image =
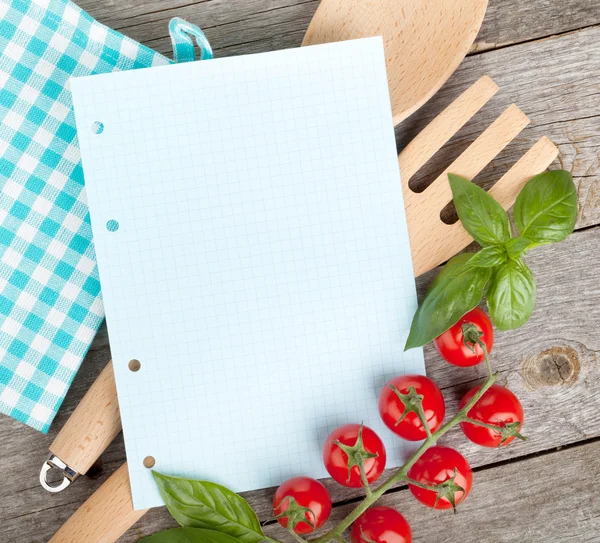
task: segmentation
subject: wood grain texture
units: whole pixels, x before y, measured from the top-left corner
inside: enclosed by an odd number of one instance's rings
[[[560,2],[549,0],[523,2],[522,0],[491,0],[484,24],[474,46],[474,51],[483,51],[563,33],[600,24],[600,4],[594,0],[568,0]]]
[[[180,16],[202,27],[206,32],[219,56],[257,52],[299,46],[302,41],[306,28],[319,4],[318,0],[125,0],[81,0],[77,3],[100,21],[153,48],[164,54],[171,56],[171,47],[167,30],[168,20],[174,16]],[[546,37],[600,24],[600,3],[590,0],[565,0],[561,2],[550,0],[537,0],[526,2],[522,0],[490,0],[483,25],[472,51],[482,51]]]
[[[460,96],[434,120],[400,153],[399,161],[402,178],[403,193],[415,274],[417,277],[448,260],[467,246],[473,240],[460,223],[446,224],[440,218],[440,213],[452,198],[448,177],[449,172],[471,179],[479,173],[531,122],[516,105],[512,104],[495,120],[442,172],[423,191],[418,193],[410,189],[411,173],[417,170],[420,164],[446,141],[455,118],[460,120],[457,124],[457,130],[464,118],[460,110],[477,111],[497,88],[490,78],[484,76]],[[557,155],[558,150],[546,137],[515,164],[492,190],[500,195],[500,203],[507,209],[511,207],[521,189],[529,179],[549,166]],[[464,97],[474,95],[472,108],[470,99]],[[481,89],[480,93],[473,93],[474,89]]]
[[[463,0],[459,2],[448,2],[444,0],[402,0],[379,0],[372,2],[361,0],[322,0],[306,32],[302,45],[313,45],[381,35],[384,42],[389,88],[394,124],[398,124],[419,108],[434,95],[456,69],[470,50],[481,26],[489,0]]]
[[[104,451],[121,430],[121,420],[113,371],[112,362],[109,362],[77,407],[73,415],[61,429],[57,436],[50,446],[50,450],[71,468],[79,474],[85,474],[98,458],[98,451]],[[84,426],[77,424],[78,417],[89,422]]]
[[[125,463],[108,479],[98,492],[94,493],[60,529],[51,539],[49,543],[78,543],[92,541],[99,543],[113,543],[131,526],[145,514],[146,510],[134,511],[132,502],[127,464]],[[98,539],[98,533],[103,533],[102,537]]]
[[[413,523],[417,542],[437,541],[442,529],[448,541],[598,542],[598,444],[594,442],[520,461],[522,455],[550,451],[564,445],[598,439],[600,420],[598,380],[600,344],[598,307],[599,251],[600,197],[599,169],[600,155],[600,29],[600,3],[589,0],[546,1],[492,0],[476,45],[481,49],[496,49],[470,56],[450,81],[427,106],[405,122],[397,133],[400,148],[448,103],[482,75],[489,72],[503,91],[440,152],[426,178],[433,179],[511,103],[516,102],[534,122],[477,178],[488,187],[540,137],[546,134],[559,146],[561,163],[574,174],[579,190],[578,228],[588,227],[560,245],[536,249],[528,259],[539,282],[538,304],[531,321],[520,331],[500,334],[492,356],[503,378],[523,400],[526,412],[525,430],[531,440],[500,451],[476,451],[454,431],[445,442],[458,447],[480,469],[472,495],[456,517],[425,511],[399,491],[385,499],[395,500]],[[6,417],[0,417],[0,542],[46,543],[57,529],[125,460],[121,436],[105,451],[100,463],[62,494],[48,495],[36,480],[51,441],[110,358],[106,334],[100,333],[73,384],[48,437]],[[77,2],[98,19],[163,52],[171,52],[165,25],[173,15],[183,16],[207,29],[219,56],[298,46],[318,4],[316,0],[81,0]],[[454,409],[462,393],[479,381],[479,369],[458,370],[443,363],[429,346],[425,351],[428,374],[440,383],[449,398],[449,412]],[[120,540],[124,543],[174,524],[166,508],[152,510]],[[246,495],[263,520],[268,518],[272,490],[263,490]],[[339,502],[355,495],[336,488],[333,496]],[[590,28],[550,39],[522,43],[584,27]],[[431,279],[430,274],[419,281],[420,296]],[[553,499],[561,483],[567,487],[556,503]],[[561,477],[553,487],[547,479],[553,472]]]

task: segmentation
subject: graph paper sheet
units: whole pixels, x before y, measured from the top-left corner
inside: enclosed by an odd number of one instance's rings
[[[72,88],[87,190],[126,445],[135,509],[163,504],[144,458],[153,456],[157,472],[215,481],[240,492],[277,485],[289,477],[301,474],[326,478],[320,450],[329,432],[340,424],[365,422],[385,439],[390,466],[399,464],[409,449],[380,422],[376,398],[387,379],[402,373],[424,373],[422,350],[402,351],[417,304],[381,38],[73,79]],[[132,358],[141,362],[139,372],[128,369]]]

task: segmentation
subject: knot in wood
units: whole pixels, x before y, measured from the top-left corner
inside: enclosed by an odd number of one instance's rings
[[[522,368],[522,376],[526,384],[530,388],[535,390],[543,387],[566,386],[571,386],[577,382],[580,370],[580,365],[577,350],[569,346],[555,346],[540,352],[537,356],[528,357],[525,361]]]

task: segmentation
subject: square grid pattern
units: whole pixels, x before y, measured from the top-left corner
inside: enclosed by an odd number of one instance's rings
[[[0,0],[0,411],[46,433],[103,319],[104,315],[79,150],[68,82],[70,77],[165,64],[167,59],[98,23],[71,2],[64,0]]]
[[[402,351],[417,304],[381,38],[355,41],[72,80],[72,88],[122,418],[135,508],[139,509],[162,504],[144,457],[154,456],[157,471],[211,480],[241,491],[276,485],[292,475],[326,476],[319,454],[327,434],[339,424],[362,421],[385,437],[390,465],[399,464],[409,450],[379,421],[377,395],[387,379],[400,373],[424,373],[422,350]],[[131,358],[142,362],[138,372],[127,369]],[[100,135],[90,129],[98,121],[106,127]]]

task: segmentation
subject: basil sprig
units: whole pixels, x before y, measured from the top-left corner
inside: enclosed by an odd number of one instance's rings
[[[199,543],[260,543],[266,539],[256,514],[242,497],[223,486],[213,483],[164,475],[153,471],[153,475],[163,499],[170,513],[183,528],[167,530],[143,539],[143,543],[168,543],[172,542]]]
[[[487,287],[486,300],[491,319],[498,330],[508,330],[520,327],[530,318],[535,304],[536,286],[533,274],[522,258],[528,250],[539,245],[562,241],[573,231],[577,216],[577,194],[570,172],[559,170],[540,174],[529,180],[518,196],[514,208],[514,222],[519,234],[513,237],[509,215],[491,195],[467,179],[449,173],[449,180],[457,213],[464,228],[482,247],[478,253],[459,255],[450,260],[433,282],[415,315],[406,344],[406,349],[424,345],[451,327],[466,313],[479,304]]]

